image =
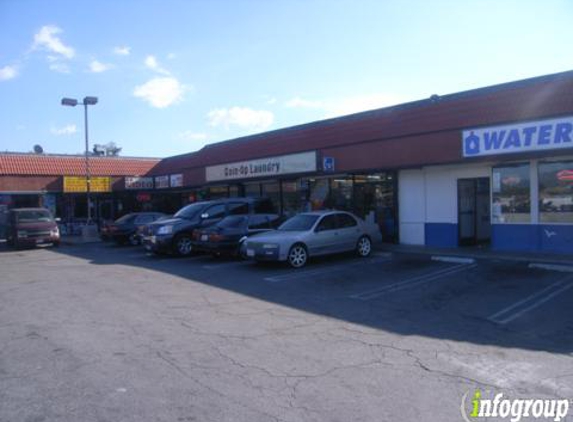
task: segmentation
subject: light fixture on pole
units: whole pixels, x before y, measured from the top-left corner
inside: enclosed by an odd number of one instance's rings
[[[91,224],[91,177],[89,163],[89,147],[88,124],[88,105],[95,105],[98,101],[98,97],[89,96],[84,98],[82,103],[79,103],[78,100],[69,98],[63,98],[61,101],[61,105],[74,107],[79,104],[84,106],[85,139],[85,167],[86,183],[87,205],[87,225]]]

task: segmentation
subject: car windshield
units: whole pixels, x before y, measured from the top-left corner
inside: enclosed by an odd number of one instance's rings
[[[218,227],[225,228],[239,228],[245,226],[247,222],[248,218],[247,216],[232,216],[225,218],[217,224]]]
[[[320,217],[316,215],[301,214],[293,217],[288,220],[284,223],[277,229],[280,231],[306,231],[311,229],[318,219]]]
[[[197,203],[186,206],[177,212],[177,213],[173,216],[177,218],[192,219],[205,208],[206,203]]]
[[[25,211],[20,211],[16,213],[17,221],[22,222],[49,222],[54,221],[49,211],[45,210],[27,210]]]

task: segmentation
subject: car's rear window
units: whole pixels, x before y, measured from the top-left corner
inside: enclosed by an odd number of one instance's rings
[[[53,218],[49,211],[45,210],[28,210],[24,211],[19,211],[15,213],[17,222],[49,222],[53,221]]]

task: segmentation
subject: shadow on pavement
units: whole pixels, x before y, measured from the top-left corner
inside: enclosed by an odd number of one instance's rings
[[[271,283],[264,279],[271,273],[276,276],[296,274],[284,265],[268,264],[262,265],[243,263],[234,268],[230,259],[205,257],[183,258],[171,258],[146,255],[142,248],[122,247],[111,244],[97,243],[59,247],[51,250],[57,253],[85,259],[95,265],[121,265],[154,270],[286,307],[406,336],[420,336],[486,345],[570,354],[573,350],[573,313],[570,306],[557,311],[552,305],[540,310],[545,316],[538,326],[530,323],[521,324],[516,328],[491,322],[486,318],[497,305],[512,303],[538,288],[537,283],[550,283],[554,275],[536,272],[516,263],[485,263],[476,267],[471,271],[462,271],[445,284],[437,283],[432,289],[416,288],[388,298],[384,297],[369,301],[356,300],[344,292],[352,292],[353,287],[363,282],[363,276],[369,278],[370,287],[388,283],[387,276],[393,271],[400,272],[434,270],[437,264],[426,258],[400,255],[392,258],[388,267],[374,266],[368,270],[358,259],[345,255],[316,260],[304,272],[349,264],[349,268],[326,277],[321,276],[301,282],[296,280],[296,275],[289,282]],[[204,269],[227,263],[229,268],[226,272]],[[6,248],[0,244],[0,251]]]

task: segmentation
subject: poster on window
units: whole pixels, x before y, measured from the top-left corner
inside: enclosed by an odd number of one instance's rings
[[[173,189],[175,187],[179,187],[183,186],[183,175],[181,174],[172,174],[174,175],[170,175],[170,185]]]
[[[162,189],[169,188],[169,176],[165,175],[167,176],[156,176],[155,179],[155,188],[158,189]]]
[[[153,189],[154,186],[153,177],[125,177],[125,190],[144,189]]]

